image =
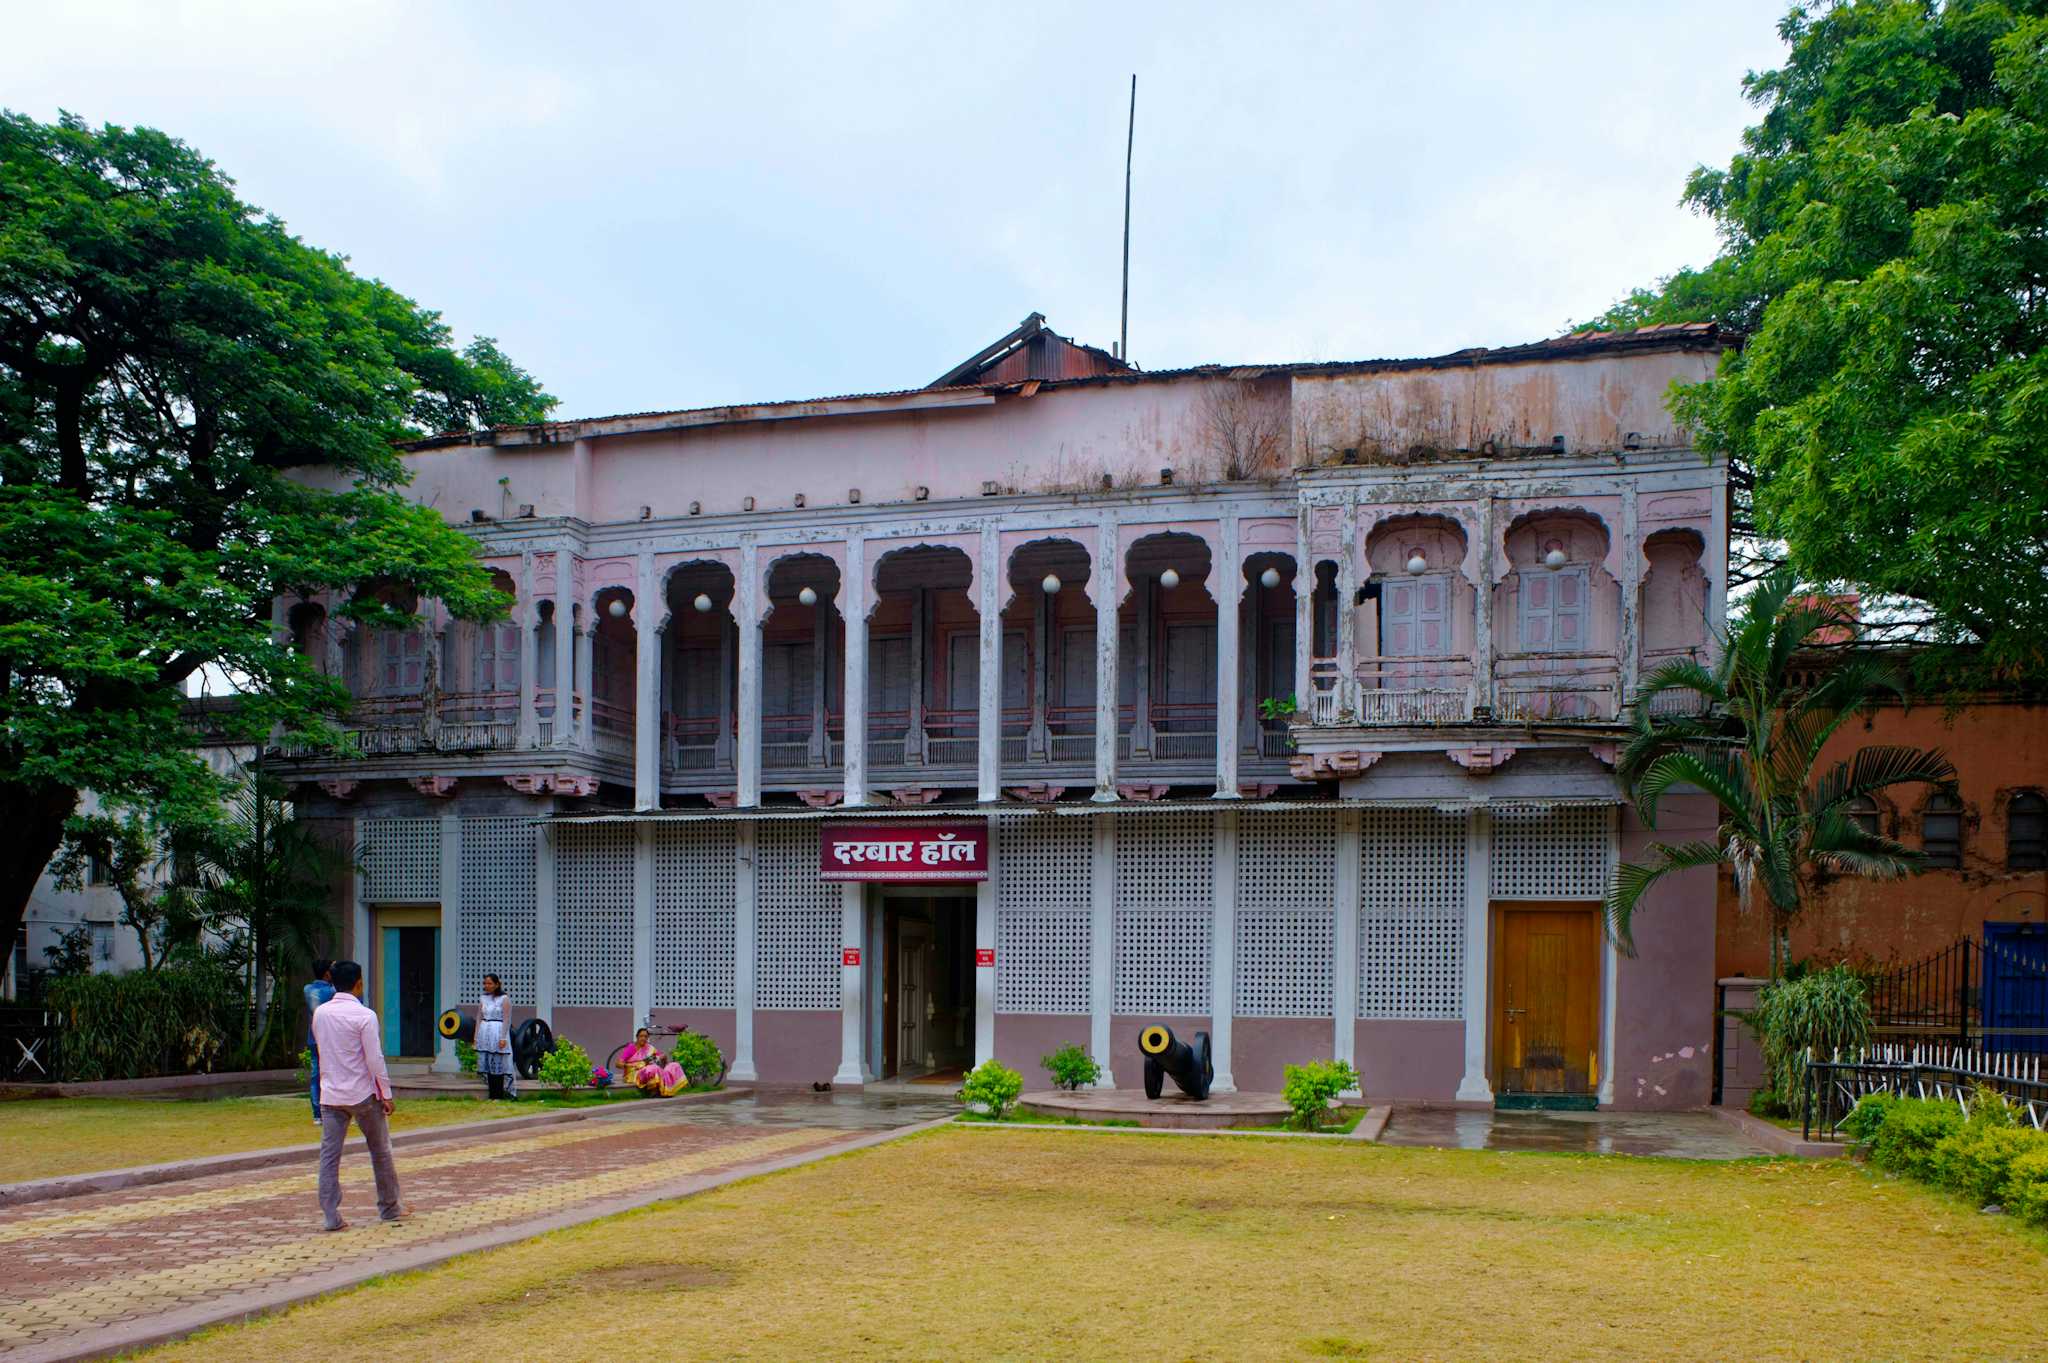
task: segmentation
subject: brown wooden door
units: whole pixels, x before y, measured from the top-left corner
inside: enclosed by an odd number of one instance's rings
[[[1505,1093],[1592,1094],[1597,1083],[1598,931],[1596,912],[1589,907],[1497,906],[1495,1021],[1497,1091]]]

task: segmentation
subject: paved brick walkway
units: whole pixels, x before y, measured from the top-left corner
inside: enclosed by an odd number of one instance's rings
[[[707,1185],[722,1173],[824,1152],[930,1115],[919,1111],[855,1123],[824,1120],[757,1122],[707,1103],[703,1121],[678,1112],[658,1120],[607,1118],[533,1131],[416,1146],[396,1152],[400,1179],[413,1215],[401,1223],[379,1222],[367,1156],[349,1154],[343,1169],[345,1232],[322,1233],[311,1165],[220,1176],[0,1210],[0,1363],[86,1356],[289,1301],[486,1243],[510,1240]]]

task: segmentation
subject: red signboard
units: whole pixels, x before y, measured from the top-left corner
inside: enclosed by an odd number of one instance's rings
[[[820,861],[822,880],[844,882],[969,882],[986,880],[989,872],[988,828],[985,819],[896,819],[867,822],[827,822],[821,826]]]
[[[861,964],[861,952],[859,948],[848,947],[842,949],[842,966],[857,967]]]
[[[995,950],[991,948],[977,948],[975,952],[975,963],[977,967],[993,967],[995,963]]]

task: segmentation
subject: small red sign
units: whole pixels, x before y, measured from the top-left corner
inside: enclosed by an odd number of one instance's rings
[[[975,962],[978,967],[993,967],[995,963],[995,950],[991,948],[977,948],[975,952]]]
[[[842,950],[842,965],[848,967],[858,967],[861,963],[861,949],[853,947],[847,947]]]
[[[928,819],[902,818],[865,822],[826,822],[820,829],[820,868],[822,880],[844,882],[974,882],[988,879],[989,849],[987,820],[977,818]]]

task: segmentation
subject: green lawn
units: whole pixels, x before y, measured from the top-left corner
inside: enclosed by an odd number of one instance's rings
[[[1686,1162],[1646,1158],[1397,1149],[1353,1142],[1229,1141],[953,1127],[370,1284],[264,1321],[223,1328],[151,1356],[184,1360],[328,1363],[339,1339],[371,1341],[380,1360],[883,1359],[2006,1359],[2041,1357],[2048,1238],[1847,1161]]]
[[[316,1142],[320,1138],[304,1093],[278,1096],[208,1100],[97,1098],[42,1099],[0,1102],[0,1182],[13,1182]],[[552,1094],[532,1093],[511,1104],[464,1096],[400,1098],[391,1125],[397,1131],[491,1118],[501,1118],[607,1101],[594,1095],[563,1100]],[[639,1101],[633,1096],[610,1101]]]

